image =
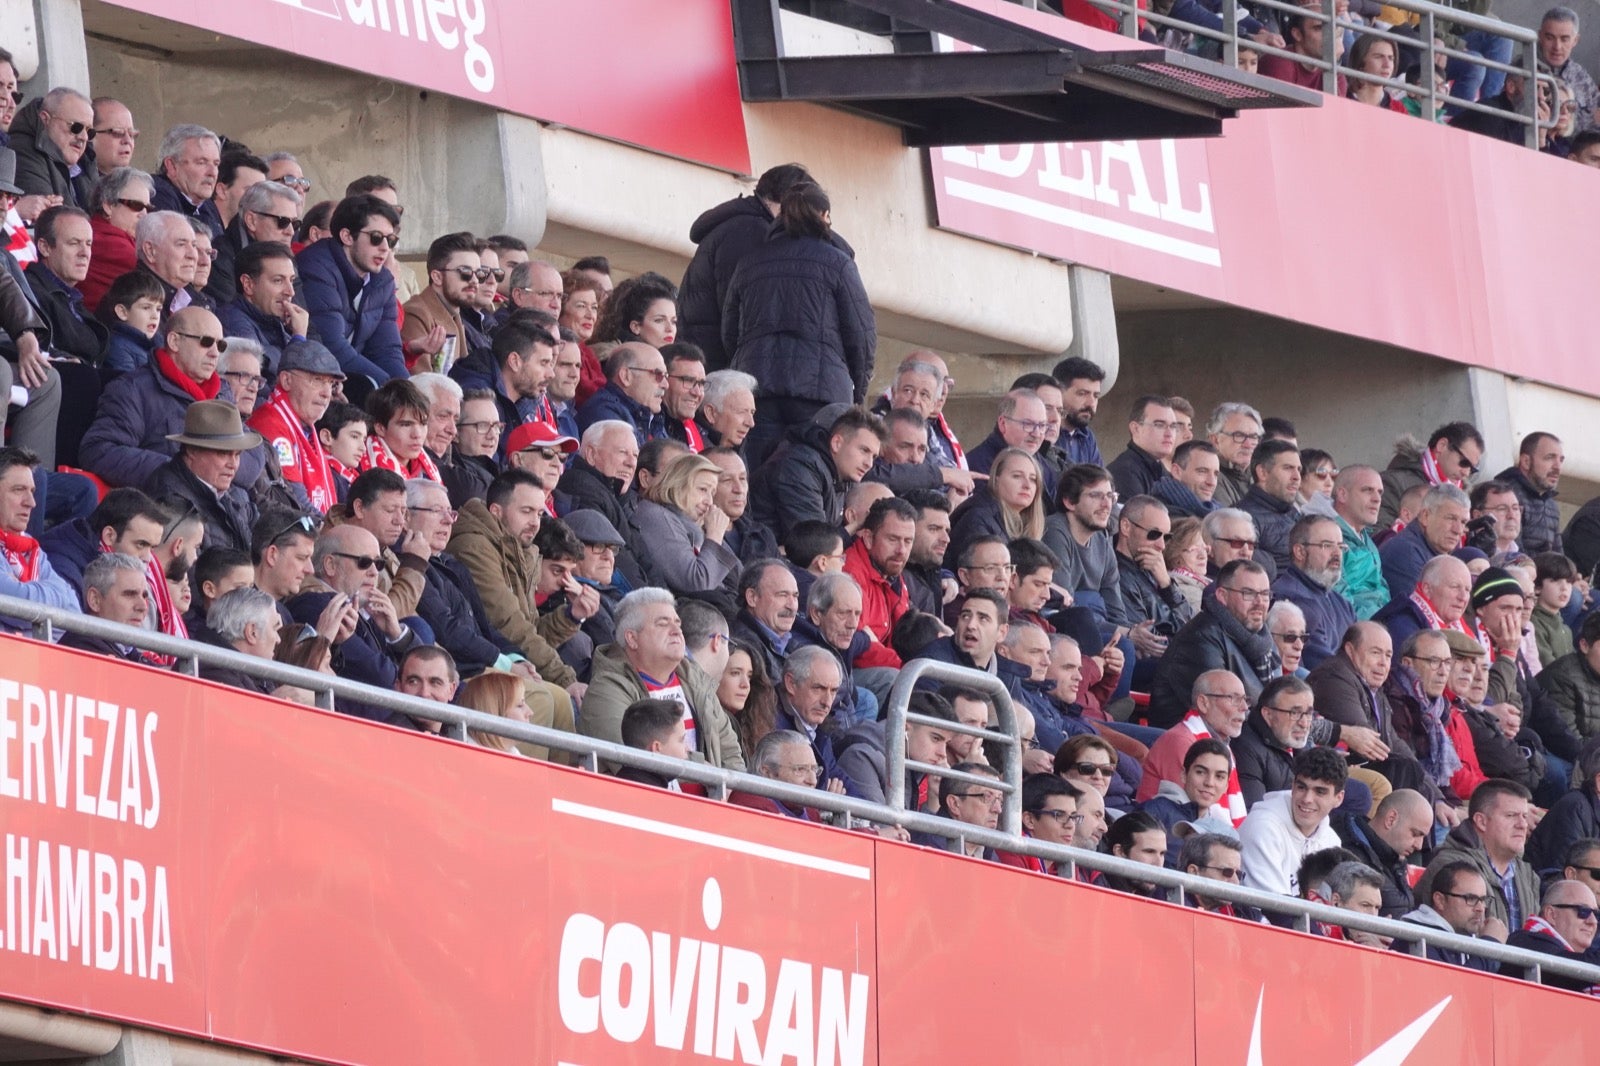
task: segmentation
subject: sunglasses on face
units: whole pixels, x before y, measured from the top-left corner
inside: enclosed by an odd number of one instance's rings
[[[302,177],[286,176],[278,180],[282,183],[303,193],[309,192],[312,186],[311,181]]]
[[[341,552],[332,552],[331,555],[349,560],[360,570],[378,570],[382,564],[382,558]]]
[[[126,209],[138,213],[144,213],[150,211],[153,206],[149,203],[137,200],[123,199],[118,198],[115,202]]]
[[[386,234],[373,230],[360,231],[369,241],[374,248],[386,245],[391,249],[395,248],[399,242],[398,234]]]
[[[1072,768],[1081,776],[1100,776],[1111,777],[1114,768],[1109,764],[1083,762],[1074,763]]]
[[[13,103],[20,105],[25,98],[25,94],[19,90],[10,90],[9,95]]]
[[[463,282],[469,282],[475,279],[487,280],[481,271],[470,267],[462,266],[443,272],[448,273],[453,273],[457,278]]]
[[[80,122],[68,122],[58,116],[47,116],[47,118],[54,118],[62,121],[63,126],[71,136],[75,136],[79,135],[90,128],[88,123]]]
[[[476,276],[479,281],[489,281],[491,278],[497,282],[504,280],[505,276],[505,270],[497,268],[481,267],[476,272]]]
[[[1587,921],[1596,918],[1600,913],[1596,908],[1587,905],[1563,903],[1550,904],[1550,906],[1560,909],[1572,911],[1581,921]]]
[[[115,139],[133,141],[137,140],[140,134],[139,129],[128,127],[109,127],[101,129],[91,129],[90,133],[94,136],[107,135]]]
[[[253,211],[258,217],[270,220],[281,230],[293,230],[299,227],[302,220],[298,218],[257,211]]]
[[[267,543],[273,544],[292,531],[297,529],[301,530],[308,536],[315,536],[319,525],[317,521],[308,515],[302,515],[296,517],[275,534]]]
[[[225,353],[227,349],[227,342],[223,338],[205,335],[192,334],[178,331],[174,331],[178,336],[195,341],[204,349],[210,349],[215,347],[219,354]]]

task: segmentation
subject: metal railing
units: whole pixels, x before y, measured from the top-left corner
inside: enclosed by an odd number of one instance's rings
[[[1139,7],[1135,0],[1090,0],[1094,6],[1116,20],[1120,34],[1137,38],[1141,22],[1210,42],[1220,51],[1222,63],[1236,68],[1241,47],[1261,55],[1285,58],[1321,72],[1321,91],[1335,95],[1339,77],[1371,84],[1424,101],[1424,117],[1433,118],[1441,106],[1460,111],[1474,111],[1509,119],[1524,126],[1524,145],[1539,148],[1539,129],[1554,129],[1560,116],[1553,105],[1548,120],[1537,119],[1538,91],[1525,91],[1518,110],[1508,111],[1454,95],[1435,81],[1436,59],[1457,60],[1492,71],[1526,78],[1528,87],[1543,82],[1552,88],[1552,104],[1560,98],[1554,93],[1555,78],[1539,69],[1536,30],[1424,0],[1384,0],[1385,4],[1416,16],[1415,35],[1364,23],[1336,15],[1336,0],[1309,0],[1303,4],[1285,0],[1250,0],[1251,6],[1261,11],[1296,15],[1333,32],[1323,32],[1321,54],[1316,57],[1239,35],[1238,0],[1221,0],[1221,30]],[[1418,83],[1359,72],[1340,64],[1338,44],[1347,30],[1359,35],[1367,34],[1394,43],[1397,71],[1406,53],[1421,53]],[[1435,43],[1447,30],[1480,31],[1510,40],[1521,53],[1520,66],[1500,63],[1479,54]],[[1042,0],[1010,0],[1027,8],[1048,11]]]
[[[585,769],[596,773],[602,760],[700,784],[713,799],[724,800],[735,790],[832,813],[835,828],[883,825],[1034,857],[1056,864],[1062,876],[1072,878],[1079,867],[1176,891],[1176,903],[1187,906],[1193,898],[1251,905],[1267,913],[1289,916],[1303,932],[1316,920],[1410,943],[1413,954],[1424,954],[1429,946],[1461,952],[1523,968],[1531,981],[1545,971],[1600,986],[1600,968],[1483,940],[1203,878],[1079,848],[1053,844],[1012,832],[962,824],[945,818],[692,761],[397,693],[205,644],[179,639],[12,597],[0,596],[0,615],[32,625],[38,633],[74,632],[177,657],[182,672],[194,676],[200,663],[230,668],[246,675],[315,691],[324,710],[335,695],[441,724],[458,741],[470,730],[577,755]],[[992,692],[997,680],[985,673],[921,659],[907,665],[891,690],[887,720],[903,723],[921,718],[907,713],[906,704],[916,677],[929,676]],[[1017,771],[999,784],[1014,802],[1020,799],[1020,752],[1012,718],[1011,736],[1002,737],[992,731],[962,731],[1008,742]],[[996,696],[997,714],[1014,714],[1007,694]],[[899,779],[902,797],[905,764],[902,746],[899,777],[890,776],[890,790]],[[996,787],[998,782],[984,777],[985,787]],[[949,729],[952,723],[927,718]]]

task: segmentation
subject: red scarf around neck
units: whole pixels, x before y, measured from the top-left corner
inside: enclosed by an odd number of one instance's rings
[[[213,373],[205,383],[197,382],[181,369],[167,350],[163,347],[155,351],[155,362],[158,373],[188,394],[194,401],[212,400],[218,397],[222,381],[220,374]]]
[[[379,437],[372,435],[367,438],[360,468],[362,472],[376,468],[389,470],[406,478],[424,478],[437,482],[443,482],[438,469],[424,449],[409,463],[402,463]]]
[[[315,428],[306,426],[293,409],[287,393],[280,388],[274,390],[266,405],[251,418],[250,425],[266,437],[276,456],[286,478],[302,484],[313,507],[323,514],[338,500],[329,461]]]
[[[12,571],[19,581],[26,583],[36,580],[39,576],[42,557],[38,541],[26,534],[0,530],[0,549]]]

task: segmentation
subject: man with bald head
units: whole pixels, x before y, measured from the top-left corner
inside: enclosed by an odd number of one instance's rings
[[[99,97],[92,101],[93,115],[92,146],[96,180],[102,179],[114,169],[131,165],[139,131],[135,125],[130,109],[121,101],[108,97]]]
[[[1163,780],[1183,785],[1185,756],[1196,742],[1203,739],[1215,739],[1227,745],[1241,734],[1250,709],[1243,682],[1229,670],[1215,669],[1202,673],[1193,686],[1191,711],[1152,744],[1144,763],[1144,774],[1135,800],[1143,802],[1156,796]],[[1230,756],[1228,788],[1212,813],[1225,816],[1236,826],[1243,821],[1246,809],[1235,766],[1235,760]]]
[[[1368,531],[1376,524],[1382,501],[1383,487],[1380,473],[1372,466],[1352,464],[1342,468],[1334,481],[1333,494],[1334,517],[1339,527],[1345,548],[1341,571],[1335,589],[1350,602],[1359,620],[1368,619],[1386,604],[1390,597],[1383,575],[1379,548]]]
[[[1394,644],[1387,631],[1375,621],[1357,622],[1344,635],[1338,652],[1314,669],[1306,679],[1312,688],[1316,710],[1325,718],[1340,725],[1370,730],[1376,735],[1357,734],[1358,739],[1342,736],[1355,758],[1366,760],[1366,767],[1384,776],[1397,789],[1414,789],[1428,800],[1441,824],[1453,828],[1463,819],[1460,811],[1427,776],[1407,741],[1396,732],[1393,710],[1384,690],[1394,658]]]
[[[1414,633],[1424,629],[1461,629],[1463,617],[1469,607],[1473,581],[1466,564],[1453,556],[1445,554],[1430,559],[1422,569],[1415,586],[1409,593],[1397,596],[1371,618],[1387,629],[1395,647],[1399,647]]]
[[[667,371],[665,361],[659,350],[644,342],[627,342],[614,349],[605,362],[607,384],[578,409],[577,420],[584,431],[597,422],[611,420],[621,421],[633,426],[639,447],[649,440],[665,438],[667,434],[662,405],[667,389]]]
[[[994,431],[967,456],[968,467],[973,472],[987,474],[995,459],[1002,450],[1014,447],[1036,456],[1044,441],[1044,434],[1048,426],[1044,401],[1031,389],[1014,389],[1001,398]],[[1044,464],[1040,464],[1041,484],[1047,500],[1054,498],[1056,477]]]
[[[1346,848],[1383,876],[1381,916],[1398,918],[1414,908],[1415,903],[1407,872],[1407,860],[1427,844],[1435,820],[1432,806],[1421,793],[1410,789],[1396,789],[1383,798],[1369,818],[1359,812],[1340,810],[1332,814],[1332,826]]]
[[[1555,957],[1586,962],[1585,954],[1594,942],[1597,930],[1597,912],[1600,908],[1595,892],[1585,883],[1560,879],[1545,889],[1538,915],[1529,916],[1521,929],[1513,931],[1507,941],[1508,946],[1519,947]],[[1593,992],[1588,983],[1541,970],[1541,984],[1581,992]]]
[[[111,486],[142,486],[178,449],[171,438],[183,432],[187,407],[200,400],[234,400],[229,384],[216,372],[225,343],[218,317],[202,307],[188,307],[173,314],[164,331],[158,335],[161,344],[148,364],[114,379],[101,394],[96,414],[80,445],[80,464]],[[253,486],[263,471],[264,457],[260,446],[242,452],[234,483],[246,488]],[[193,236],[188,221],[178,219]]]
[[[336,667],[341,677],[388,689],[394,688],[401,659],[419,641],[414,632],[399,616],[388,596],[378,587],[382,556],[377,539],[367,530],[348,523],[325,529],[314,545],[312,562],[315,574],[302,593],[290,599],[285,607],[295,621],[316,626],[331,607],[329,618],[338,618],[336,630],[320,634],[332,640]],[[339,698],[335,707],[342,712],[415,729],[407,716]]]

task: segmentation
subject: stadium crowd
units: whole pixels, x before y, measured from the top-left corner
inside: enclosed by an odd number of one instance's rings
[[[1019,715],[1026,835],[1587,961],[1600,961],[1600,619],[1589,586],[1600,555],[1600,500],[1560,525],[1561,440],[1529,433],[1509,469],[1482,477],[1483,436],[1463,421],[1402,441],[1385,469],[1339,462],[1242,400],[1221,403],[1202,420],[1183,397],[1145,395],[1126,405],[1130,444],[1106,462],[1094,432],[1105,373],[1081,357],[1016,379],[985,438],[965,448],[942,413],[954,381],[937,353],[914,351],[874,396],[874,314],[826,194],[801,165],[782,165],[694,222],[695,255],[680,285],[653,273],[617,281],[599,256],[560,271],[513,236],[438,235],[418,276],[396,259],[405,197],[389,178],[366,175],[320,203],[293,154],[254,150],[189,124],[163,134],[152,173],[132,166],[140,131],[126,105],[61,87],[23,104],[7,59],[12,88],[0,100],[0,186],[9,246],[0,265],[1,390],[10,400],[0,461],[0,593],[502,716],[882,803],[890,793],[884,707],[897,668],[921,657],[984,671],[1003,683]],[[917,690],[904,742],[911,761],[964,771],[964,778],[907,775],[906,804],[972,826],[998,825],[1000,749],[938,724],[996,724],[992,697],[959,685]],[[160,669],[172,661],[134,647],[68,634],[62,644]],[[250,691],[309,703],[308,692],[207,666],[202,676]],[[413,730],[438,725],[343,697],[336,710]],[[815,822],[818,810],[736,791],[730,801]],[[475,733],[474,742],[522,756],[567,760],[564,754]],[[969,854],[1054,875],[1041,859],[971,847]],[[1155,885],[1082,872],[1114,889],[1160,897]],[[1250,910],[1195,896],[1192,904],[1255,921]],[[622,768],[621,777],[675,789],[674,779]],[[1374,944],[1370,935],[1325,926],[1324,934]]]

